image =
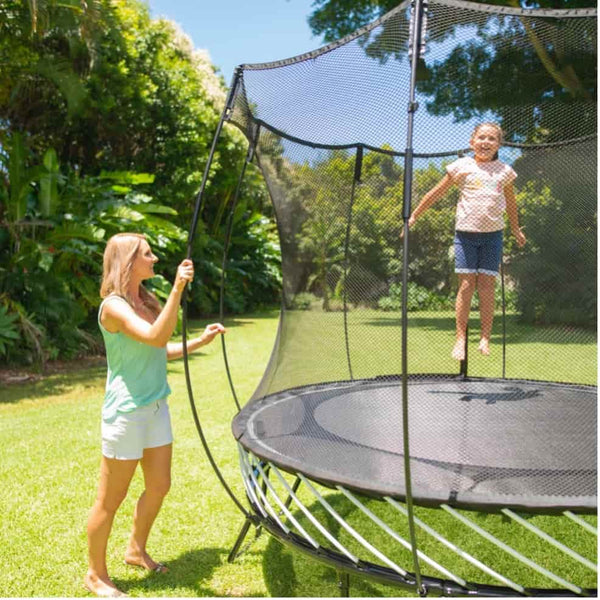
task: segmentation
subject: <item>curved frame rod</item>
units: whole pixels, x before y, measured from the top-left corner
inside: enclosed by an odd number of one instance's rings
[[[260,132],[260,127],[258,127],[254,138],[249,145],[246,157],[240,173],[228,219],[226,234],[223,249],[223,254],[221,270],[219,319],[222,324],[224,321],[225,278],[227,266],[228,253],[233,227],[235,213],[237,206],[242,185],[246,171],[247,166],[252,160]],[[222,350],[228,380],[234,401],[239,413],[241,408],[234,386],[227,355],[225,336],[221,336]]]
[[[311,557],[344,572],[381,580],[387,584],[416,590],[416,577],[383,553],[383,548],[371,545],[367,540],[374,533],[368,528],[357,530],[302,473],[289,471],[285,474],[297,478],[293,490],[276,464],[261,459],[238,443],[241,466],[249,504],[260,525],[280,541],[302,551]],[[471,565],[490,577],[498,583],[484,584],[462,578],[419,550],[419,557],[444,578],[422,575],[422,589],[427,593],[451,596],[541,596],[545,597],[566,596],[594,596],[597,590],[582,588],[557,576],[480,528],[476,531],[493,545],[499,546],[517,560],[563,588],[527,588],[498,572],[415,516],[415,523],[427,534]],[[406,550],[411,550],[410,541],[401,536],[390,522],[372,512],[363,502],[364,497],[339,485],[329,488],[339,492],[375,525]],[[596,571],[593,563],[534,527],[533,533],[587,567]],[[344,539],[346,535],[377,558],[381,563],[372,563],[352,552]],[[301,512],[330,545],[306,531],[300,521]],[[388,504],[408,519],[406,504],[390,497],[383,497]],[[513,519],[515,528],[533,528],[529,522],[525,525],[516,513],[501,511]],[[295,493],[299,479],[310,495],[301,500]],[[466,519],[461,513],[446,509],[448,522]],[[315,517],[322,508],[329,517],[322,523]],[[270,482],[270,474],[276,475],[276,481]],[[318,511],[313,508],[311,501],[315,501]],[[276,483],[280,484],[279,490],[274,487]],[[386,552],[391,549],[385,544]]]
[[[182,324],[182,335],[183,357],[186,385],[193,417],[205,453],[218,479],[230,498],[247,519],[253,518],[238,499],[225,480],[211,452],[202,428],[196,407],[192,388],[187,347],[187,296],[184,295],[182,306],[183,311]],[[241,76],[241,70],[236,69],[224,109],[217,127],[203,177],[201,187],[196,199],[195,208],[188,239],[187,259],[191,258],[193,243],[198,223],[204,204],[204,193],[216,147],[224,122],[230,115],[236,90]]]

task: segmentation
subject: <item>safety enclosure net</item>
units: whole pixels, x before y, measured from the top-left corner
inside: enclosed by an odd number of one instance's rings
[[[407,361],[413,495],[417,502],[435,505],[449,500],[461,507],[512,506],[534,510],[562,508],[596,510],[597,151],[596,126],[597,25],[594,10],[530,11],[447,0],[431,0],[427,7],[424,48],[416,74],[416,105],[411,106],[410,4],[405,2],[371,25],[318,51],[274,63],[242,66],[236,79],[230,121],[242,130],[250,142],[272,198],[281,247],[283,280],[281,321],[269,365],[252,398],[233,422],[234,434],[244,447],[285,469],[302,472],[325,484],[339,484],[377,495],[405,497],[402,439],[402,359]],[[501,272],[492,291],[495,316],[489,356],[478,352],[483,287],[473,294],[465,359],[461,363],[451,356],[455,340],[455,304],[459,282],[455,269],[455,233],[460,186],[454,185],[411,226],[407,245],[407,355],[402,352],[403,201],[405,182],[410,182],[413,212],[425,194],[442,180],[458,159],[472,160],[471,138],[475,127],[482,122],[499,123],[505,136],[497,158],[516,172],[514,187],[519,222],[527,241],[520,247],[506,216],[500,216],[503,233]],[[408,114],[413,111],[412,161],[407,162]]]

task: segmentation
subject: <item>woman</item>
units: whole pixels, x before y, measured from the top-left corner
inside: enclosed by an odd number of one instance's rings
[[[194,269],[191,260],[185,260],[179,265],[173,287],[163,309],[154,296],[143,287],[142,282],[154,276],[154,265],[158,260],[143,235],[130,233],[116,234],[108,241],[104,255],[101,295],[104,299],[99,309],[99,323],[106,347],[108,369],[105,398],[102,411],[102,454],[98,494],[88,520],[89,567],[84,580],[85,587],[99,597],[125,596],[108,577],[106,562],[107,544],[115,513],[125,497],[138,462],[143,470],[145,488],[136,506],[132,533],[124,556],[126,563],[157,572],[167,572],[167,568],[150,557],[145,548],[151,528],[170,486],[172,446],[172,434],[167,398],[171,391],[166,379],[166,360],[183,356],[183,344],[168,342],[176,325],[181,296],[187,283],[193,281]],[[226,331],[220,323],[207,325],[202,335],[187,342],[187,351],[192,352]]]

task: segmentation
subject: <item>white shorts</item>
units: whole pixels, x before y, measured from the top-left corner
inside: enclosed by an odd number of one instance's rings
[[[114,421],[108,423],[103,420],[101,428],[102,440],[102,453],[105,457],[124,460],[141,459],[145,448],[152,448],[170,444],[173,440],[169,410],[167,399],[165,398],[156,401],[127,413],[118,413]]]

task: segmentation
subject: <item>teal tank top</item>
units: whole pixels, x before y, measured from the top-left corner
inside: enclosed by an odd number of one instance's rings
[[[103,421],[112,422],[119,413],[127,413],[167,396],[171,393],[167,380],[167,347],[158,348],[135,340],[120,332],[111,333],[102,326],[100,319],[104,305],[108,301],[127,301],[119,296],[108,296],[100,305],[98,315],[98,323],[105,342],[107,362],[107,375],[104,404],[102,410]]]

